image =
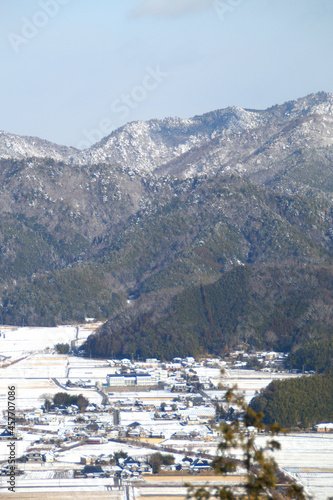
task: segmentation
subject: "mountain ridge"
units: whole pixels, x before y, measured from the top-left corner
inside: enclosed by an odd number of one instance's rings
[[[321,136],[324,128],[328,128],[325,139],[321,146],[333,146],[331,135],[333,115],[333,95],[325,92],[319,92],[299,99],[272,106],[264,110],[245,109],[234,106],[210,112],[187,119],[176,118],[154,119],[145,122],[141,121],[131,122],[119,128],[86,150],[80,151],[72,147],[60,146],[34,137],[20,136],[0,132],[0,158],[18,159],[31,157],[42,158],[50,158],[70,164],[96,164],[100,163],[119,164],[141,175],[154,174],[158,176],[175,175],[171,162],[177,162],[178,166],[176,174],[182,177],[205,174],[211,174],[223,168],[240,173],[249,170],[243,164],[246,157],[239,155],[233,158],[232,151],[237,147],[238,151],[242,140],[246,141],[246,149],[251,148],[254,155],[261,148],[268,150],[269,142],[277,139],[279,134],[286,132],[286,127],[296,130],[302,124],[298,121],[311,116],[323,125],[319,135],[311,138],[311,127],[305,128],[294,134],[293,143],[304,147],[309,140],[313,142]],[[208,151],[212,159],[211,163],[203,156],[198,155],[198,148],[209,149],[209,142],[216,139],[217,151]],[[263,168],[269,168],[269,162],[262,156],[255,160],[263,163]],[[185,165],[178,161],[180,157],[191,164],[188,170]],[[251,175],[256,167],[251,164]]]

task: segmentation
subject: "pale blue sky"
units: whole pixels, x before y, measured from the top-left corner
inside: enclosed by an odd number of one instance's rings
[[[333,0],[0,0],[0,52],[1,60],[0,101],[1,107],[0,130],[23,135],[34,135],[62,144],[84,147],[129,121],[172,116],[188,117],[232,105],[253,108],[263,108],[322,90],[333,92]]]

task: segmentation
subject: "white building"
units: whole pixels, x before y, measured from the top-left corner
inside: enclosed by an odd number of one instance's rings
[[[150,374],[108,374],[106,378],[108,387],[118,387],[139,386],[149,386],[156,385],[157,382],[155,377]]]

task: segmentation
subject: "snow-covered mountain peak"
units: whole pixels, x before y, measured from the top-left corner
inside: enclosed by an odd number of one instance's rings
[[[333,95],[325,92],[321,92],[263,110],[248,109],[232,106],[189,118],[169,117],[162,120],[134,121],[124,125],[84,151],[57,145],[34,137],[24,137],[0,131],[0,158],[11,158],[20,159],[32,157],[41,158],[49,158],[69,164],[88,165],[102,163],[119,164],[144,176],[153,173],[157,175],[168,175],[173,173],[179,176],[210,175],[217,171],[226,169],[244,172],[267,168],[275,159],[279,161],[296,148],[300,150],[332,145],[333,130],[330,129],[333,122]]]

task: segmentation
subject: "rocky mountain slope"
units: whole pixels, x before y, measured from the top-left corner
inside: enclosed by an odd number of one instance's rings
[[[308,159],[317,155],[323,159],[327,156],[331,159],[333,142],[333,95],[321,92],[263,110],[254,110],[231,107],[188,119],[172,118],[142,122],[132,122],[118,129],[93,146],[83,151],[56,145],[36,138],[22,137],[0,132],[0,158],[20,159],[29,157],[49,158],[69,164],[85,165],[102,163],[111,164],[118,164],[142,176],[152,173],[157,176],[173,175],[182,178],[205,174],[210,175],[219,172],[236,172],[258,182],[272,182],[278,175],[293,180],[300,152]]]
[[[332,190],[333,186],[333,96],[323,92],[262,111],[227,108],[187,120],[169,119],[130,123],[83,152],[39,140],[0,133],[0,315],[2,323],[43,325],[84,320],[85,315],[109,320],[98,343],[89,343],[96,353],[107,352],[106,344],[115,352],[122,353],[130,330],[141,355],[154,344],[155,354],[160,356],[159,335],[176,345],[172,332],[177,331],[182,345],[196,346],[196,353],[206,350],[216,352],[226,345],[247,339],[254,344],[289,349],[306,335],[325,336],[333,323],[330,300],[325,280],[318,277],[317,269],[329,270],[332,262],[333,222]],[[220,318],[220,311],[212,312],[211,299],[231,308],[226,322]],[[242,280],[235,271],[239,268],[247,269],[246,297],[240,294]],[[274,280],[285,269],[293,270],[296,277],[289,283],[285,273],[279,289]],[[290,294],[303,305],[290,312],[286,305]],[[176,300],[183,301],[181,310],[188,310],[188,320],[175,312]],[[280,341],[285,318],[288,324],[288,341]],[[250,302],[257,313],[258,322],[246,310]],[[276,297],[282,305],[282,317],[277,320]],[[191,314],[202,330],[192,329]],[[198,316],[200,298],[203,302],[203,316]],[[110,339],[117,339],[118,351]]]
[[[40,139],[36,137],[20,136],[2,131],[0,131],[0,159],[20,159],[36,157],[37,158],[51,158],[61,162],[66,162],[71,163],[74,156],[80,152],[74,148],[69,148],[65,146],[60,146],[48,141]]]

